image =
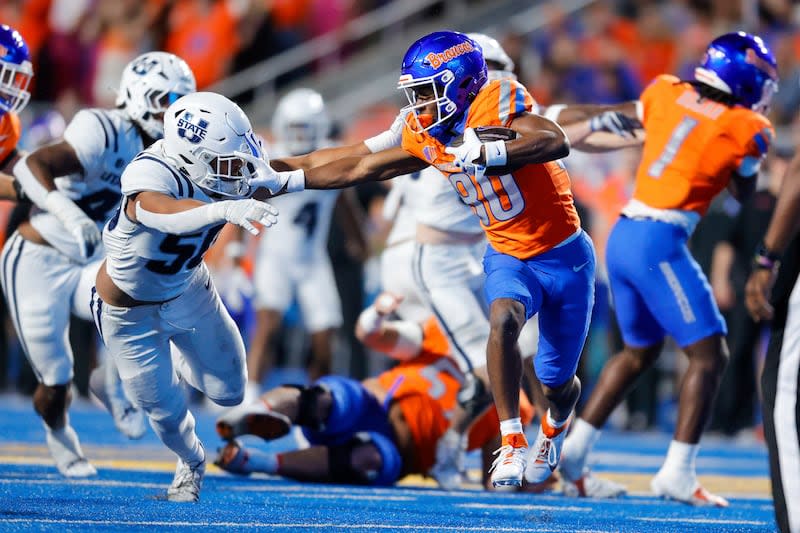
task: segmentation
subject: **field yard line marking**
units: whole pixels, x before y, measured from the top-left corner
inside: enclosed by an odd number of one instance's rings
[[[2,523],[23,523],[30,524],[39,523],[44,524],[116,526],[157,526],[190,527],[202,526],[207,527],[270,528],[323,529],[337,528],[350,530],[359,529],[376,530],[405,530],[420,531],[424,530],[441,531],[478,531],[483,532],[487,530],[486,526],[455,526],[404,524],[393,525],[383,524],[323,523],[322,524],[304,523],[237,522],[183,521],[125,521],[103,520],[72,519],[16,518],[4,518]],[[492,531],[513,533],[518,532],[530,532],[531,528],[492,527]],[[538,533],[563,533],[563,528],[547,529],[535,528]],[[576,530],[575,533],[611,533],[605,530]]]
[[[150,483],[130,481],[122,481],[91,479],[68,479],[64,478],[54,479],[27,479],[23,478],[5,479],[0,478],[0,484],[27,484],[50,485],[61,485],[74,486],[78,485],[87,486],[128,487],[149,488],[163,488],[167,485],[164,483]]]
[[[735,520],[703,518],[675,518],[643,517],[629,517],[630,519],[643,521],[658,522],[692,523],[701,524],[717,524],[746,525],[759,526],[768,525],[768,522],[747,520]]]
[[[372,495],[360,494],[351,495],[333,494],[326,494],[320,493],[310,494],[293,493],[289,494],[285,494],[285,497],[290,498],[324,499],[349,500],[373,500],[384,501],[388,500],[393,501],[416,501],[418,498],[407,496]]]
[[[462,503],[454,505],[457,507],[475,509],[494,509],[498,510],[503,509],[511,510],[528,511],[538,510],[547,511],[565,511],[590,512],[594,510],[589,507],[566,506],[527,504],[522,504],[518,505],[510,504],[473,503],[472,503]]]

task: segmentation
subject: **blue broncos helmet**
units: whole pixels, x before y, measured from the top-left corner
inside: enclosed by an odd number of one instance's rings
[[[743,106],[762,113],[767,111],[773,94],[778,90],[778,77],[775,56],[760,37],[741,32],[725,34],[713,40],[709,45],[702,64],[695,69],[695,79],[731,95]]]
[[[464,34],[452,31],[439,31],[422,37],[410,46],[403,59],[398,87],[404,91],[410,105],[403,109],[409,128],[417,134],[427,130],[435,139],[445,137],[453,122],[462,116],[487,80],[487,68],[480,46],[474,41]],[[433,117],[425,116],[421,111],[433,101],[436,105],[436,113]],[[419,102],[418,95],[423,88],[432,95],[433,100],[427,99]]]
[[[10,112],[19,112],[26,106],[30,98],[28,87],[33,76],[33,71],[28,48],[19,32],[6,25],[0,25],[0,116]]]

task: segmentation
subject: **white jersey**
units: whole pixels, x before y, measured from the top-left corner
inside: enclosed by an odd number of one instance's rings
[[[385,220],[393,222],[391,230],[386,240],[386,248],[408,241],[413,241],[416,234],[415,202],[419,199],[409,192],[418,178],[419,173],[414,173],[393,178],[391,188],[385,199],[382,215]]]
[[[415,216],[417,221],[445,232],[453,232],[478,234],[484,231],[480,224],[478,217],[474,216],[470,207],[461,201],[461,197],[448,180],[441,172],[430,165],[421,171],[418,178],[407,192],[415,196]]]
[[[424,224],[445,232],[453,232],[477,234],[484,233],[479,221],[472,212],[470,207],[461,202],[460,196],[443,174],[430,165],[421,171],[395,178],[385,204],[384,217],[388,219],[394,217],[394,225],[387,239],[387,247],[415,236],[417,222]]]
[[[327,258],[327,242],[332,216],[339,190],[309,190],[278,196],[270,199],[269,203],[278,209],[279,214],[277,223],[261,234],[260,247],[262,251],[296,262],[311,263],[323,258]]]
[[[64,140],[72,146],[84,170],[83,174],[76,174],[55,178],[55,186],[78,205],[100,228],[112,216],[120,201],[120,178],[126,166],[143,148],[143,141],[138,129],[122,110],[88,109],[77,112],[63,134]],[[59,251],[77,262],[87,262],[81,258],[78,245],[74,238],[54,215],[34,206],[31,212],[30,222],[46,241]],[[102,256],[102,249],[98,249],[90,260]]]
[[[194,233],[182,235],[167,234],[132,221],[125,214],[126,201],[107,224],[102,235],[107,257],[106,268],[109,275],[118,287],[131,297],[140,301],[158,302],[175,298],[184,292],[199,269],[205,270],[203,256],[216,239],[224,224],[217,225]],[[141,153],[128,165],[121,177],[121,192],[126,198],[135,193],[145,191],[159,192],[177,199],[193,199],[208,203],[214,201],[166,160],[162,150],[163,141],[158,141]]]

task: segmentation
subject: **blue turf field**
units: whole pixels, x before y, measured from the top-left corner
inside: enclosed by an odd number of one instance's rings
[[[775,531],[768,489],[766,452],[761,444],[736,444],[707,438],[697,466],[706,486],[733,498],[729,509],[698,509],[646,496],[647,483],[660,464],[670,436],[661,434],[606,434],[598,446],[596,471],[627,483],[633,494],[623,499],[607,501],[572,499],[553,493],[545,495],[488,493],[472,490],[444,493],[416,480],[395,489],[377,489],[302,484],[269,478],[238,478],[210,468],[199,504],[174,504],[163,499],[174,468],[174,460],[150,431],[141,441],[130,442],[117,433],[109,416],[86,401],[73,406],[71,417],[86,452],[100,472],[96,478],[69,482],[60,477],[51,465],[44,443],[44,432],[27,399],[4,395],[0,400],[0,531],[160,531],[164,530],[241,531],[540,531],[544,532],[749,531]],[[213,430],[213,415],[195,410],[200,434],[211,457],[219,441]]]

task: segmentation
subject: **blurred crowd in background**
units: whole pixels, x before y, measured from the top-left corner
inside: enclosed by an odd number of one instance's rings
[[[755,197],[742,206],[723,193],[692,237],[692,251],[708,275],[714,293],[728,320],[732,358],[721,388],[711,429],[730,435],[749,435],[758,425],[758,393],[756,389],[759,361],[765,343],[762,329],[749,321],[743,302],[743,288],[754,249],[766,227],[786,164],[797,142],[800,93],[800,4],[787,0],[629,1],[598,1],[574,14],[565,15],[559,2],[520,2],[546,5],[548,23],[530,35],[508,32],[496,36],[516,64],[516,73],[539,103],[610,103],[635,99],[651,79],[662,72],[690,78],[708,43],[719,33],[742,29],[762,35],[777,56],[781,83],[769,116],[779,132]],[[78,109],[88,106],[113,107],[116,86],[125,63],[144,51],[162,49],[183,57],[194,71],[199,90],[314,37],[341,28],[347,21],[391,2],[377,0],[0,0],[0,21],[18,29],[31,49],[35,71],[32,104],[24,111],[22,148],[29,150],[60,136],[66,123]],[[352,330],[356,315],[380,289],[376,261],[391,224],[379,215],[388,184],[364,186],[358,190],[371,249],[354,251],[334,224],[329,245],[346,319],[337,343],[333,370],[359,378],[381,367],[353,341]],[[584,226],[593,237],[602,266],[606,234],[626,200],[639,157],[637,149],[601,155],[574,152],[566,159]],[[671,429],[676,384],[684,360],[674,348],[638,387],[614,422],[621,427]],[[223,236],[207,258],[215,271],[218,288],[247,338],[252,324],[251,282],[253,242],[231,247],[231,234]],[[595,314],[580,370],[587,393],[606,358],[621,348],[601,265]],[[0,389],[30,393],[36,385],[8,323],[0,347]],[[303,368],[309,348],[296,313],[289,312],[277,343],[278,369],[269,379],[276,382],[287,376],[279,368]],[[398,109],[384,106],[336,126],[337,135],[344,141],[359,140],[386,127]],[[98,358],[93,324],[73,328],[76,358],[76,385],[86,395],[87,371]],[[423,16],[435,18],[446,2],[433,3]],[[12,206],[3,204],[0,231],[6,226]],[[347,60],[348,46],[343,46],[333,61]],[[264,136],[269,138],[268,124],[255,124]]]

